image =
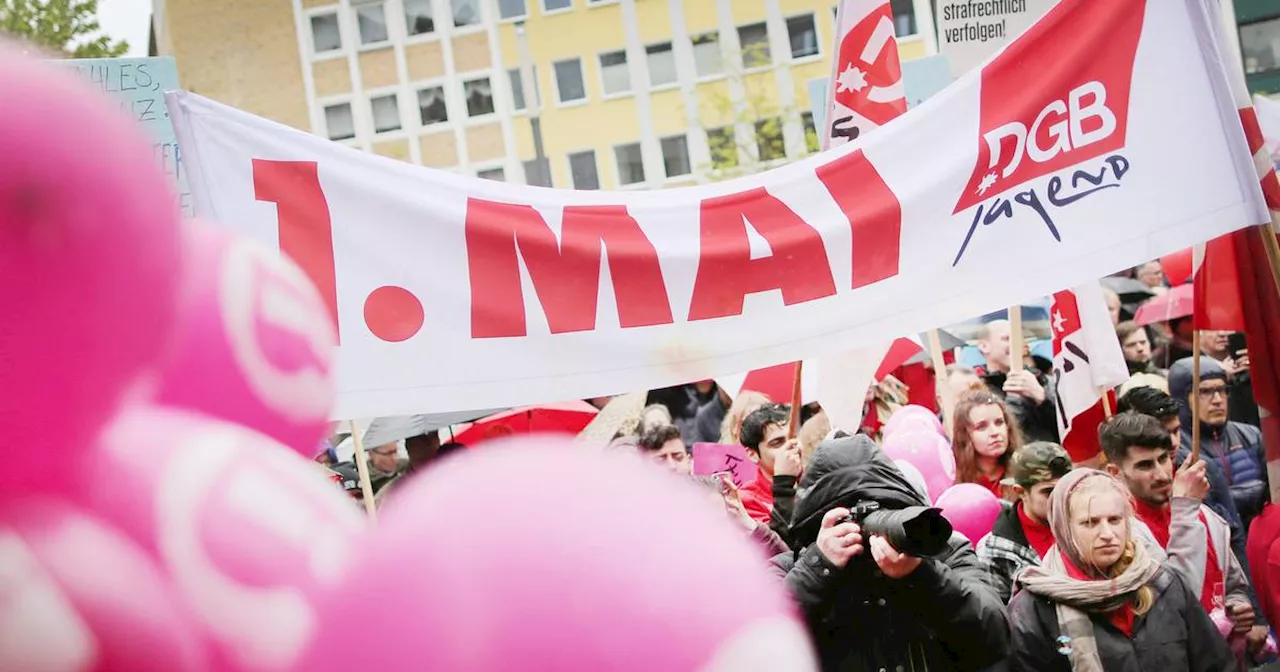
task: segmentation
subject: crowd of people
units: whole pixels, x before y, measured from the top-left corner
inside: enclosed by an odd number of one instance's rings
[[[1009,321],[986,322],[975,340],[984,366],[949,365],[940,375],[956,396],[949,433],[957,483],[977,484],[1000,500],[1001,508],[989,530],[973,539],[957,532],[929,554],[913,554],[867,526],[876,511],[917,511],[934,505],[918,472],[889,458],[877,443],[878,427],[835,428],[815,403],[800,409],[796,431],[790,406],[749,390],[732,397],[711,381],[650,392],[640,415],[619,429],[607,450],[640,457],[699,487],[761,551],[761,557],[795,598],[825,670],[1239,670],[1274,661],[1277,651],[1270,623],[1280,618],[1280,580],[1265,560],[1280,531],[1280,509],[1272,505],[1260,430],[1250,401],[1248,352],[1229,334],[1202,332],[1199,384],[1193,378],[1188,317],[1140,327],[1114,292],[1107,293],[1113,324],[1133,378],[1118,389],[1116,413],[1097,429],[1098,456],[1075,464],[1060,441],[1050,369],[1027,352],[1022,370],[1014,370]],[[378,498],[417,468],[463,447],[441,442],[435,432],[367,451]],[[739,486],[725,473],[695,477],[691,447],[700,442],[740,445],[756,469],[754,479]],[[867,394],[869,415],[886,419],[905,399],[900,382],[892,378]],[[1144,264],[1131,275],[1163,293],[1158,264]],[[358,477],[351,464],[334,464],[343,486],[359,497]],[[1192,423],[1200,423],[1199,458],[1192,461]]]

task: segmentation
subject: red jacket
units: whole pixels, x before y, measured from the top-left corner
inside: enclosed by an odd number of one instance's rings
[[[1280,618],[1280,505],[1271,504],[1265,507],[1260,515],[1255,518],[1250,527],[1247,542],[1246,553],[1250,567],[1251,576],[1259,604],[1268,622],[1277,623]]]
[[[772,490],[772,480],[761,469],[756,475],[755,479],[741,488],[739,492],[743,506],[752,519],[765,525],[769,525],[774,502]]]

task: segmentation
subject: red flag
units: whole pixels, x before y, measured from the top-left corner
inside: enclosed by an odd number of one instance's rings
[[[1248,344],[1254,399],[1259,408],[1266,455],[1271,475],[1272,501],[1280,501],[1280,338],[1280,290],[1275,279],[1277,271],[1267,248],[1274,248],[1275,232],[1280,226],[1280,187],[1241,69],[1229,67],[1228,75],[1249,150],[1253,154],[1260,187],[1270,214],[1270,224],[1239,231],[1207,242],[1196,272],[1196,322],[1199,329],[1244,331]],[[1218,44],[1225,44],[1224,28],[1219,26]]]
[[[1105,411],[1102,401],[1102,390],[1106,389],[1113,409],[1115,402],[1111,388],[1124,382],[1128,377],[1128,371],[1119,342],[1111,325],[1109,312],[1099,285],[1093,283],[1055,293],[1051,311],[1058,426],[1062,444],[1074,462],[1079,463],[1095,457],[1100,451],[1096,429],[1105,419]]]

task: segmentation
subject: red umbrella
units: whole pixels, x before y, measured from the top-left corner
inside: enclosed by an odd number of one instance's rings
[[[1172,288],[1163,294],[1152,298],[1141,305],[1135,314],[1134,321],[1139,325],[1143,326],[1188,316],[1193,313],[1194,305],[1194,284],[1183,284]]]
[[[518,408],[491,415],[459,428],[452,441],[468,446],[514,434],[539,433],[558,433],[577,434],[586,427],[599,411],[593,406],[581,400],[562,403]]]

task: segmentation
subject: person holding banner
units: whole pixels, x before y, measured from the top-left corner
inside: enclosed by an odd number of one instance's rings
[[[1228,497],[1233,501],[1245,530],[1267,501],[1270,493],[1261,432],[1257,427],[1229,420],[1229,389],[1227,371],[1210,357],[1201,357],[1199,386],[1193,389],[1193,360],[1188,358],[1177,361],[1169,372],[1170,395],[1182,405],[1181,421],[1184,428],[1190,428],[1192,422],[1199,422],[1201,427],[1201,455],[1219,463],[1230,487],[1229,493],[1214,493],[1219,500]],[[1184,431],[1178,453],[1180,462],[1193,451],[1191,431]],[[1192,418],[1191,394],[1199,394],[1199,418]]]
[[[1049,521],[1056,542],[1041,566],[1025,569],[1016,580],[1023,589],[1016,593],[1009,607],[1012,651],[1008,666],[1012,672],[1100,672],[1104,670],[1224,671],[1236,669],[1230,649],[1202,607],[1195,592],[1177,572],[1167,569],[1135,534],[1129,492],[1121,482],[1103,471],[1077,468],[1062,478],[1050,499]]]
[[[987,360],[982,372],[984,380],[990,389],[1004,398],[1017,421],[1017,426],[1028,440],[1059,442],[1054,391],[1049,381],[1037,373],[1034,367],[1013,371],[1011,349],[1011,326],[1007,320],[993,320],[985,325],[978,341],[978,348]],[[1018,357],[1024,357],[1026,353],[1019,353]]]
[[[1203,460],[1174,472],[1171,456],[1173,445],[1171,439],[1154,417],[1126,411],[1111,418],[1099,429],[1099,441],[1108,460],[1107,471],[1123,480],[1133,498],[1135,515],[1145,524],[1167,555],[1169,566],[1180,572],[1207,612],[1230,619],[1235,632],[1245,637],[1251,652],[1260,650],[1268,635],[1268,626],[1257,622],[1247,572],[1232,549],[1231,526],[1202,502],[1210,487]]]
[[[803,470],[799,441],[788,437],[790,418],[790,408],[787,404],[771,403],[760,407],[747,416],[742,424],[740,443],[746,448],[747,455],[759,468],[758,476],[741,490],[743,504],[753,519],[782,531],[786,530],[790,522],[791,505],[796,493],[796,483]]]

